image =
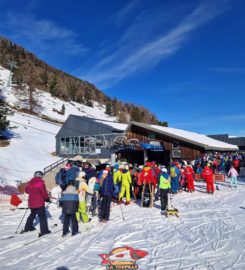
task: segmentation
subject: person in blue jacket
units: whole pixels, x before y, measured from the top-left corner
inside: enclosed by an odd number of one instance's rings
[[[102,198],[100,215],[99,217],[101,222],[106,222],[109,220],[110,212],[110,205],[111,203],[114,190],[114,187],[113,176],[111,172],[108,172],[108,170],[104,170],[100,181],[100,189],[99,191]]]
[[[172,193],[175,194],[178,192],[179,186],[179,180],[180,172],[176,163],[172,163],[171,167],[170,168],[171,185]]]
[[[60,201],[60,205],[62,206],[62,212],[64,215],[63,232],[63,236],[65,236],[69,231],[70,220],[72,223],[72,235],[76,235],[78,232],[78,222],[76,216],[76,212],[78,211],[79,201],[78,193],[74,185],[74,181],[70,181],[68,184],[67,188],[65,190],[62,194]]]

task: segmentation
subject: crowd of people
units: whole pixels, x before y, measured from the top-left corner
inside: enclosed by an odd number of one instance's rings
[[[107,222],[110,217],[110,209],[112,200],[115,203],[129,205],[132,199],[140,205],[147,207],[153,207],[153,201],[161,200],[161,210],[165,212],[168,207],[168,193],[176,194],[180,192],[185,191],[190,193],[195,192],[195,178],[198,174],[206,183],[206,189],[208,194],[213,194],[215,190],[214,185],[214,179],[213,175],[217,173],[226,173],[230,179],[230,186],[237,187],[237,178],[241,165],[245,160],[245,156],[241,155],[223,154],[216,153],[209,155],[205,155],[199,159],[191,161],[174,161],[170,165],[166,166],[147,161],[144,166],[135,164],[117,163],[112,166],[108,164],[103,166],[94,166],[88,163],[84,163],[77,161],[69,161],[57,174],[55,178],[56,184],[60,186],[61,190],[61,195],[59,200],[59,204],[62,208],[63,218],[63,237],[69,232],[69,227],[71,222],[72,235],[76,235],[79,231],[78,222],[88,223],[91,219],[88,214],[89,211],[92,217],[97,215],[100,222]],[[28,205],[31,210],[31,213],[28,218],[23,232],[35,230],[33,222],[37,214],[40,221],[40,236],[50,233],[45,212],[45,202],[51,202],[43,180],[43,172],[37,171],[34,176],[26,186],[25,191],[29,194]]]

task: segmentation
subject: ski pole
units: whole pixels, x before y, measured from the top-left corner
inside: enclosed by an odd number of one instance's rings
[[[121,204],[120,203],[120,207],[123,219],[125,222],[125,220],[122,208]]]
[[[22,223],[23,219],[24,219],[27,212],[29,208],[27,208],[18,226],[16,232],[15,230],[15,234],[17,234],[19,228]]]

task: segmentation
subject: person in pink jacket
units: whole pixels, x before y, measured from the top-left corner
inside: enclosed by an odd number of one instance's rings
[[[228,178],[229,176],[231,180],[230,182],[231,188],[234,184],[235,187],[237,187],[237,179],[238,173],[234,166],[232,165],[228,173]]]
[[[24,230],[22,232],[26,232],[35,230],[35,227],[33,226],[33,222],[36,216],[37,215],[38,215],[40,223],[40,232],[39,237],[40,237],[46,234],[50,233],[48,226],[46,214],[45,209],[45,202],[50,202],[50,201],[46,188],[45,184],[42,178],[44,174],[40,171],[36,171],[38,172],[35,172],[34,176],[27,184],[25,190],[25,191],[28,195],[29,193],[28,204],[29,209],[30,207],[31,213],[27,219]]]

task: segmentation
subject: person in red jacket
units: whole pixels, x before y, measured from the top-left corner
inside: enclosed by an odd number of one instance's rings
[[[33,222],[36,216],[37,215],[38,215],[40,223],[40,232],[39,237],[40,237],[46,234],[50,233],[48,226],[46,214],[45,209],[45,202],[50,202],[50,201],[46,188],[45,184],[42,178],[44,174],[40,171],[34,172],[34,176],[26,186],[25,191],[29,195],[28,202],[28,207],[30,208],[31,212],[31,213],[27,219],[24,230],[21,232],[26,232],[35,230],[35,227],[33,226]]]
[[[151,166],[151,162],[146,162],[146,164],[141,172],[139,177],[139,181],[142,186],[142,195],[144,198],[145,194],[150,194],[150,207],[154,206],[153,205],[153,196],[156,185],[156,179],[153,175],[152,169]]]
[[[210,167],[210,165],[208,165],[203,169],[202,176],[206,181],[207,189],[207,193],[209,193],[213,194],[214,192],[214,184],[213,175],[213,171]]]
[[[187,181],[188,192],[193,192],[195,191],[194,184],[194,171],[191,165],[189,163],[188,165],[185,169],[184,174],[185,172],[185,177]]]

